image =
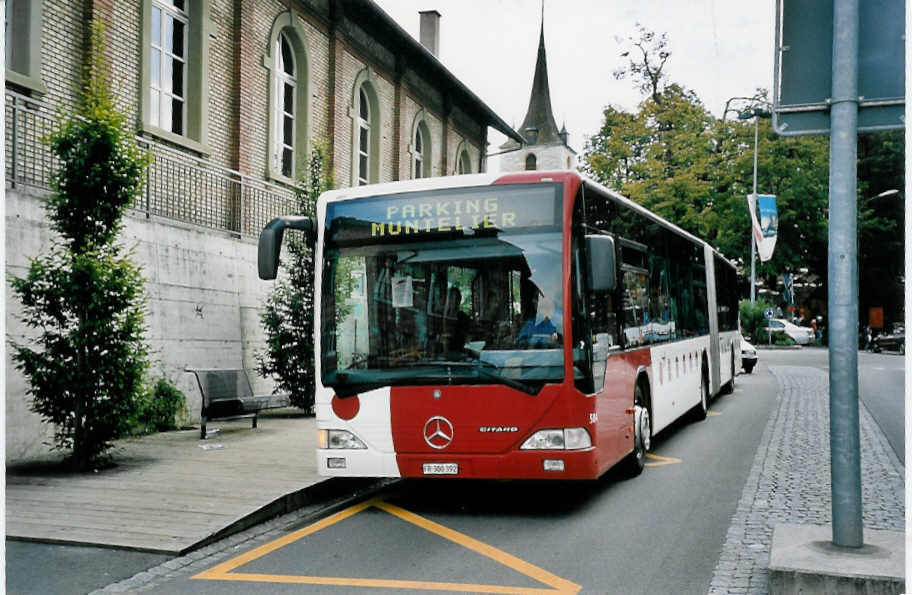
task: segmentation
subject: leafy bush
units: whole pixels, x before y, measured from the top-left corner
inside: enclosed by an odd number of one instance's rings
[[[773,333],[771,338],[774,345],[780,345],[785,346],[796,345],[796,342],[789,336],[783,332]]]
[[[149,157],[139,150],[125,117],[117,112],[108,84],[107,68],[102,47],[104,38],[101,26],[94,25],[86,88],[77,114],[62,122],[59,131],[51,135],[48,142],[60,163],[47,204],[48,217],[57,236],[48,254],[31,259],[26,277],[11,279],[11,287],[23,305],[22,323],[37,332],[23,344],[11,342],[13,363],[28,379],[33,411],[54,426],[54,448],[72,450],[71,464],[78,470],[88,470],[111,447],[112,441],[129,431],[142,390],[149,352],[144,340],[146,307],[144,281],[129,252],[116,242],[124,212],[139,193]]]
[[[178,429],[177,418],[185,413],[186,407],[186,397],[176,386],[166,379],[160,378],[144,392],[139,399],[135,418],[137,429],[146,432],[158,432],[174,430]]]
[[[764,300],[757,301],[752,306],[749,300],[742,300],[739,304],[739,313],[742,333],[751,342],[755,344],[764,344],[768,343],[769,339],[765,330],[767,324],[767,320],[764,315],[766,309],[772,307],[772,304]]]

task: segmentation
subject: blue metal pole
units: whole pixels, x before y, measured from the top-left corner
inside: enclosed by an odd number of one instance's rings
[[[857,149],[859,0],[834,0],[832,83],[830,123],[828,292],[830,427],[833,543],[838,546],[858,548],[863,545],[860,457],[858,384],[858,290],[856,189],[857,181]]]

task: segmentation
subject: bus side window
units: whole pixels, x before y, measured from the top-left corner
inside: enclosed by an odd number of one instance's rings
[[[649,319],[648,272],[647,270],[625,264],[621,268],[623,275],[623,322],[624,346],[628,348],[642,345],[648,342],[648,325]]]

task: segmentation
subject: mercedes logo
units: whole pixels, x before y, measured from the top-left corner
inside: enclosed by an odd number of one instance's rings
[[[429,419],[424,426],[423,431],[425,442],[431,447],[435,449],[442,449],[447,447],[453,440],[454,432],[452,424],[446,418],[439,416],[434,416]]]

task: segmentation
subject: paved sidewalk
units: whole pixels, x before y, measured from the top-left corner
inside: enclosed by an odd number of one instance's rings
[[[778,408],[767,423],[750,472],[728,532],[709,590],[710,594],[768,594],[768,569],[771,540],[774,526],[779,523],[814,525],[829,525],[831,521],[828,378],[825,372],[811,367],[773,366],[769,369],[778,381]],[[904,531],[904,469],[880,429],[862,404],[860,419],[863,519],[864,528]]]
[[[314,418],[301,415],[296,409],[262,412],[257,429],[252,429],[249,419],[210,422],[209,429],[219,428],[219,432],[207,440],[199,440],[199,430],[176,431],[118,441],[113,451],[115,467],[88,474],[73,474],[52,470],[47,466],[6,470],[6,528],[8,537],[39,541],[113,547],[177,555],[271,517],[298,508],[314,497],[324,497],[334,484],[317,475],[315,458],[316,434]]]

